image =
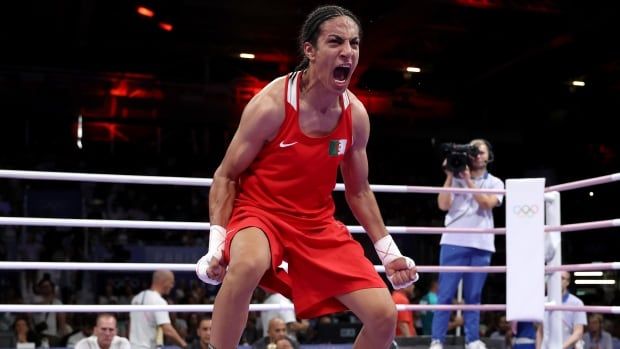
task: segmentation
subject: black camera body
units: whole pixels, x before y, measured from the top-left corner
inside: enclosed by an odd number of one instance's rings
[[[441,148],[446,160],[446,169],[452,172],[456,175],[465,170],[466,166],[471,166],[472,162],[480,152],[477,146],[468,144],[442,143]]]

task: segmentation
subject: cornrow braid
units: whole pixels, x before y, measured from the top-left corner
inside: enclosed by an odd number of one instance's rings
[[[317,7],[315,10],[308,15],[301,29],[299,37],[299,42],[301,53],[303,57],[301,62],[298,65],[295,70],[301,70],[306,69],[309,65],[309,61],[303,52],[303,46],[305,42],[309,42],[314,46],[316,46],[317,40],[320,33],[320,27],[322,23],[332,18],[342,16],[349,17],[358,25],[360,38],[362,33],[360,21],[352,12],[339,6],[331,5]]]

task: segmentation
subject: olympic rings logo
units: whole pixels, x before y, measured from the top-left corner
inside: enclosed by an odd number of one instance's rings
[[[531,217],[537,214],[540,208],[536,205],[516,205],[514,206],[513,207],[513,213],[519,217]]]

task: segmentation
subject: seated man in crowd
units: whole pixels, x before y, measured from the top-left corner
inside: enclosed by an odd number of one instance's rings
[[[75,349],[132,349],[128,339],[116,335],[117,331],[117,323],[116,318],[114,315],[107,313],[102,313],[97,316],[96,324],[93,331],[93,335],[81,340],[75,345]]]
[[[584,343],[584,347],[587,349],[593,348],[602,349],[612,349],[612,339],[611,335],[607,331],[603,330],[603,316],[600,314],[590,314],[588,318],[587,330],[583,337]]]
[[[292,349],[296,348],[294,346],[293,340],[287,337],[283,337],[279,339],[278,339],[275,344],[275,349]]]
[[[309,327],[309,321],[305,320],[297,321],[296,315],[294,310],[275,309],[277,310],[269,310],[261,312],[261,320],[263,331],[263,336],[267,336],[268,324],[271,319],[275,317],[279,317],[285,321],[287,328],[288,335],[295,340],[300,341],[300,336],[305,335]],[[278,304],[282,305],[287,304],[294,304],[287,298],[280,293],[266,292],[266,298],[262,304]]]
[[[211,333],[212,321],[210,317],[205,317],[200,320],[196,331],[198,337],[189,345],[188,349],[208,349],[211,337]]]
[[[93,330],[95,319],[91,314],[77,314],[76,317],[78,320],[79,326],[79,330],[72,334],[67,338],[66,347],[69,348],[74,348],[77,343],[81,340],[89,337],[93,334]]]
[[[272,349],[267,346],[271,344],[276,344],[277,341],[282,338],[288,338],[293,344],[293,349],[299,349],[299,344],[287,334],[287,327],[283,319],[278,317],[274,317],[269,321],[268,326],[268,335],[259,340],[253,344],[252,349]]]

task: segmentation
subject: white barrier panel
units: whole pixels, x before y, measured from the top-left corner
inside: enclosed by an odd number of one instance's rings
[[[545,301],[544,294],[544,190],[545,178],[533,178],[531,179],[510,179],[506,181],[506,260],[507,270],[506,281],[507,321],[543,321]]]

